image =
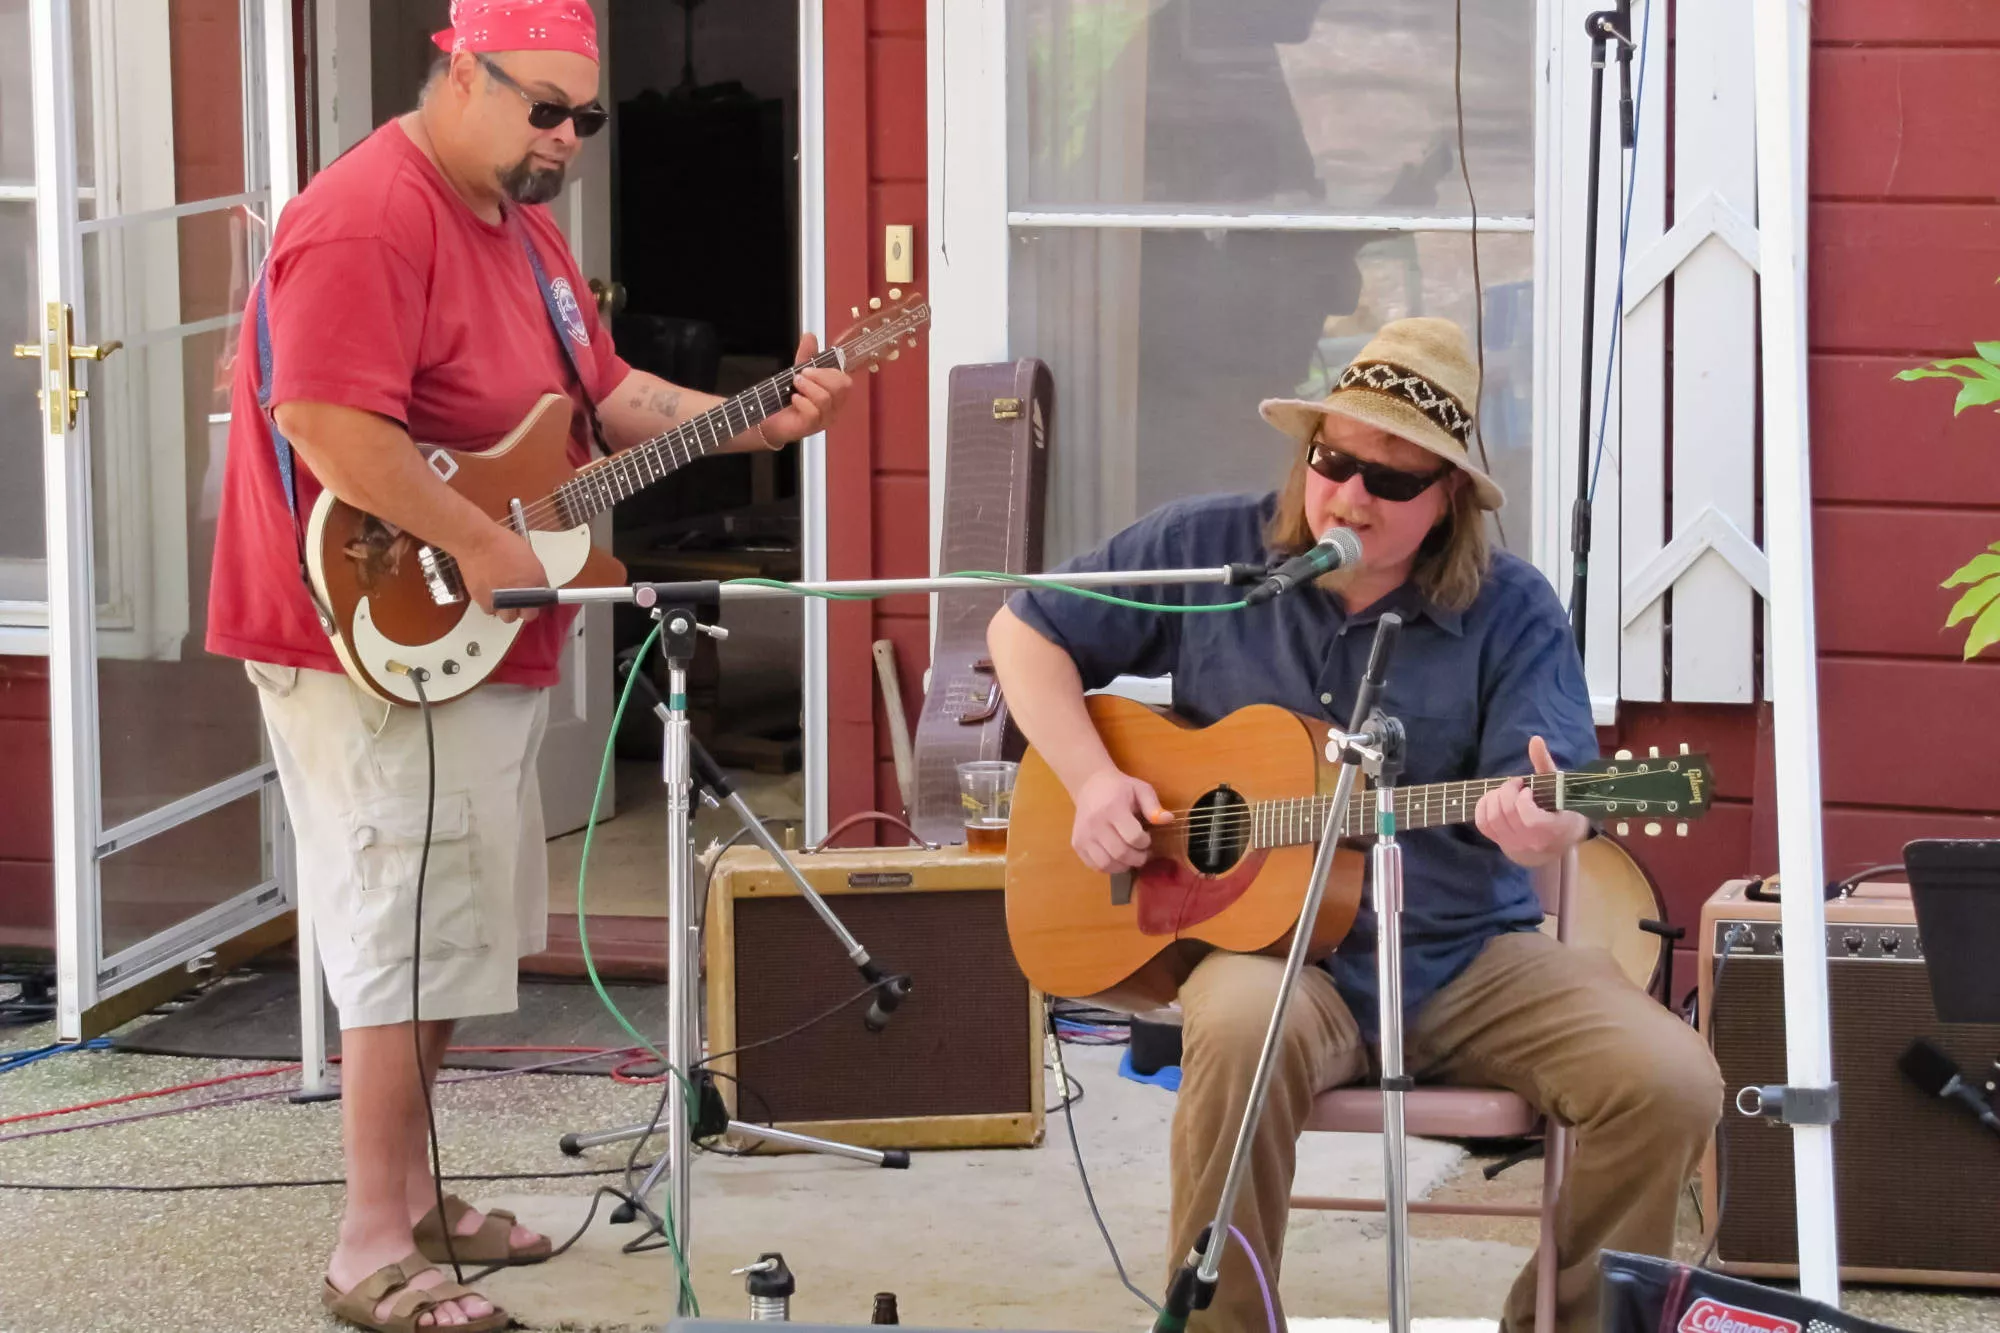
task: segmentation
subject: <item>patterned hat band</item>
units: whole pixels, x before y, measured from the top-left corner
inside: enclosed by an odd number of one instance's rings
[[[1458,399],[1419,373],[1385,361],[1351,363],[1340,377],[1334,392],[1356,389],[1372,390],[1409,404],[1464,446],[1469,444],[1473,420]]]

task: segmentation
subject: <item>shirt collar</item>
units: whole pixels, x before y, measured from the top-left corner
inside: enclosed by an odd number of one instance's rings
[[[1455,637],[1463,637],[1463,613],[1440,605],[1422,594],[1413,581],[1407,581],[1360,613],[1348,617],[1348,624],[1356,626],[1370,624],[1387,612],[1395,611],[1408,619],[1421,615]]]

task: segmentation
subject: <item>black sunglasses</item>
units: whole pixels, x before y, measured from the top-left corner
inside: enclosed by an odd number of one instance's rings
[[[1453,469],[1447,464],[1427,474],[1411,473],[1357,458],[1319,440],[1309,441],[1307,464],[1313,471],[1337,485],[1359,474],[1367,492],[1376,498],[1392,502],[1405,502],[1415,499]]]
[[[495,63],[482,54],[475,53],[475,57],[494,79],[515,92],[529,103],[528,123],[540,132],[557,129],[566,120],[573,121],[578,138],[589,138],[603,129],[608,122],[609,111],[595,101],[581,106],[570,106],[562,103],[539,100]]]

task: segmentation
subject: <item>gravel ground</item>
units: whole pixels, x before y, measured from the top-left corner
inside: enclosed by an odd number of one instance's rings
[[[862,1323],[874,1290],[897,1290],[906,1320],[952,1326],[1134,1330],[1146,1312],[1117,1285],[1076,1182],[1061,1116],[1053,1117],[1042,1150],[923,1154],[906,1174],[815,1156],[697,1163],[694,1282],[710,1314],[741,1317],[742,1283],[727,1270],[780,1248],[800,1275],[795,1318]],[[85,1330],[333,1330],[317,1303],[318,1282],[335,1230],[341,1191],[322,1187],[171,1194],[0,1190],[0,1333],[81,1333]],[[94,1130],[0,1143],[0,1181],[82,1184],[329,1178],[339,1175],[337,1104],[292,1105],[282,1097]],[[439,1130],[447,1170],[562,1172],[624,1162],[617,1147],[569,1160],[554,1145],[561,1132],[635,1122],[651,1115],[658,1092],[587,1077],[527,1075],[462,1084],[439,1096]],[[1136,1278],[1148,1291],[1158,1286],[1170,1094],[1115,1078],[1115,1051],[1074,1049],[1068,1059],[1089,1092],[1076,1117],[1099,1202]],[[622,1330],[657,1327],[671,1305],[672,1271],[666,1254],[621,1255],[636,1226],[611,1227],[602,1213],[576,1250],[545,1266],[497,1275],[481,1287],[533,1329]],[[1428,1316],[1488,1316],[1527,1255],[1523,1223],[1421,1218],[1414,1228],[1415,1311]],[[1378,1318],[1383,1305],[1380,1219],[1298,1213],[1288,1239],[1285,1290],[1295,1316]],[[66,1054],[0,1076],[0,1118],[265,1066],[87,1051]],[[1963,1333],[2000,1328],[2000,1297],[1913,1290],[1853,1289],[1844,1302],[1852,1311],[1916,1333]],[[572,1178],[464,1184],[466,1197],[515,1208],[528,1223],[562,1236],[581,1224],[594,1181]],[[1358,1192],[1379,1187],[1379,1147],[1368,1137],[1310,1135],[1302,1146],[1301,1175],[1315,1192]],[[1413,1143],[1412,1187],[1492,1200],[1535,1188],[1533,1164],[1487,1185],[1456,1147]],[[43,1045],[52,1036],[46,1026],[0,1032],[0,1053]],[[194,1096],[266,1090],[284,1078],[246,1080]],[[164,1105],[141,1101],[100,1115]]]

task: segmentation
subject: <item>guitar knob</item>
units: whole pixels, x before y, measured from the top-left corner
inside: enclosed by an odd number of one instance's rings
[[[480,644],[476,641],[470,641],[465,645],[464,652],[467,657],[471,658],[475,658],[481,655],[482,649]]]
[[[450,676],[458,674],[460,666],[456,660],[446,659],[442,665],[442,671],[444,675]]]

